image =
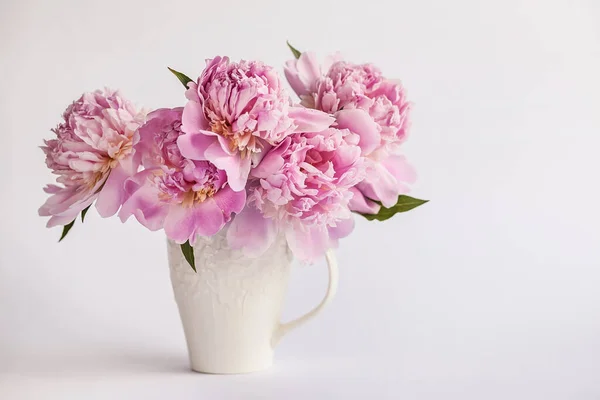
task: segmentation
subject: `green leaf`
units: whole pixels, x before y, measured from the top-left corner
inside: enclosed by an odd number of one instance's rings
[[[428,202],[428,200],[423,200],[404,195],[400,195],[396,204],[390,208],[387,208],[382,206],[377,214],[360,214],[370,221],[374,220],[384,221],[390,218],[398,213],[405,212],[413,209]],[[382,203],[376,202],[380,205]]]
[[[298,59],[302,53],[303,52],[301,52],[295,48],[294,48],[288,41],[286,42],[291,51],[296,59]]]
[[[181,249],[184,256],[187,261],[195,272],[196,272],[194,253],[193,247],[190,245],[189,240],[182,244],[181,245]]]
[[[61,236],[59,240],[59,242],[63,240],[66,236],[73,226],[75,222],[75,220],[73,220],[73,221],[63,227],[63,231]]]
[[[188,83],[193,81],[189,77],[184,74],[173,69],[169,67],[168,66],[169,71],[171,71],[179,80],[184,86],[184,87],[188,88]]]
[[[91,206],[91,205],[87,207],[81,212],[81,220],[83,224],[86,215],[88,211]]]

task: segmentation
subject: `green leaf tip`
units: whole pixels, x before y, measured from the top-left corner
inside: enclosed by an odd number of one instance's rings
[[[73,226],[75,222],[75,220],[74,220],[69,223],[70,224],[64,225],[62,234],[59,240],[60,243],[66,236],[69,232]]]
[[[193,80],[186,75],[169,67],[167,67],[171,73],[172,72],[175,75],[184,86],[184,87],[188,88],[188,83],[193,81]]]
[[[194,271],[195,273],[196,271],[194,253],[193,247],[190,245],[189,240],[182,244],[181,245],[181,249],[184,256],[184,257]]]
[[[86,215],[91,206],[91,205],[87,207],[83,210],[82,209],[81,215],[81,219],[82,223],[84,222],[85,218]]]
[[[296,59],[297,59],[301,56],[302,52],[298,50],[294,47],[291,45],[289,41],[286,41],[287,44]]]
[[[387,208],[382,206],[377,214],[360,214],[368,220],[371,221],[373,220],[384,221],[394,216],[395,214],[411,210],[428,202],[428,200],[419,199],[404,195],[400,195],[397,202],[393,207]],[[379,202],[376,203],[380,204]]]

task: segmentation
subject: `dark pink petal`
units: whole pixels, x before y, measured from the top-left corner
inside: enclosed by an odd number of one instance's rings
[[[246,256],[251,257],[257,257],[264,253],[272,244],[275,240],[277,234],[277,230],[274,222],[271,218],[266,218],[253,206],[246,206],[234,219],[228,229],[227,234],[228,245],[233,249],[241,249]]]
[[[377,148],[381,143],[380,127],[377,124],[364,110],[358,109],[339,110],[336,114],[337,128],[342,129],[346,128],[360,136],[359,146],[361,147],[363,156],[367,155]]]

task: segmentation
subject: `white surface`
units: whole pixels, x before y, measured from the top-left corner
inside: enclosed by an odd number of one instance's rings
[[[343,398],[583,400],[600,398],[600,214],[598,181],[600,137],[600,7],[596,1],[344,1],[325,0],[281,1],[85,1],[1,0],[0,5],[1,236],[0,259],[0,399],[330,399]],[[59,230],[46,230],[36,211],[46,197],[40,189],[50,178],[38,147],[68,103],[82,92],[104,85],[121,88],[126,96],[149,107],[181,105],[184,99],[180,85],[165,68],[169,65],[194,76],[203,68],[203,59],[220,53],[236,58],[255,58],[279,66],[289,57],[286,38],[300,49],[313,49],[323,55],[338,48],[351,60],[376,62],[387,75],[402,78],[415,105],[412,134],[405,151],[421,175],[413,195],[433,200],[421,208],[385,223],[358,222],[355,233],[342,243],[338,256],[341,269],[339,295],[323,315],[285,338],[277,350],[274,370],[253,376],[206,376],[187,372],[184,338],[170,286],[163,235],[148,233],[133,221],[103,220],[91,211],[85,225],[77,224],[66,241],[57,245]],[[285,314],[289,318],[305,312],[322,297],[327,280],[324,265],[294,269]]]

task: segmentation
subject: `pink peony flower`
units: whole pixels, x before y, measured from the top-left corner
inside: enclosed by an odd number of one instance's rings
[[[398,155],[391,155],[379,162],[374,161],[368,157],[364,159],[366,168],[365,179],[351,189],[354,195],[349,204],[350,209],[357,212],[365,214],[377,214],[381,206],[372,200],[380,201],[385,207],[392,207],[397,203],[399,195],[410,192],[409,184],[413,184],[416,179],[416,173],[413,168],[406,160],[404,156]]]
[[[320,132],[305,132],[288,137],[269,152],[252,172],[248,192],[248,207],[234,219],[228,231],[229,244],[234,248],[243,248],[248,255],[257,255],[266,250],[279,232],[285,234],[288,244],[295,255],[301,260],[310,261],[324,254],[327,249],[336,245],[338,239],[349,234],[353,228],[353,220],[348,204],[352,197],[351,188],[365,177],[358,144],[359,137],[347,130],[329,128]]]
[[[142,224],[153,231],[163,228],[167,236],[178,243],[184,243],[188,240],[193,243],[198,235],[210,236],[218,232],[231,218],[231,214],[240,212],[245,205],[246,191],[234,192],[228,184],[225,172],[208,161],[191,160],[182,156],[177,145],[177,141],[181,134],[181,126],[182,108],[160,109],[149,114],[148,122],[139,129],[140,140],[136,147],[136,158],[146,169],[126,181],[125,186],[127,197],[118,215],[124,223],[132,214]]]
[[[106,217],[115,214],[121,203],[123,192],[122,187],[126,178],[135,172],[132,161],[133,148],[136,130],[144,122],[145,114],[137,111],[131,103],[123,98],[118,91],[106,89],[84,94],[63,113],[64,120],[53,132],[57,135],[56,139],[47,140],[42,148],[46,156],[46,164],[58,177],[56,182],[62,186],[52,184],[43,189],[51,195],[39,211],[40,216],[50,216],[47,226],[66,225],[75,219],[80,212],[96,200],[96,208],[101,216]]]
[[[406,138],[409,126],[408,116],[411,104],[407,101],[402,85],[398,82],[386,79],[377,67],[371,64],[353,64],[343,61],[338,57],[323,68],[319,68],[314,53],[302,53],[299,59],[287,61],[285,68],[286,76],[295,92],[301,97],[303,105],[335,115],[337,128],[346,128],[360,136],[360,146],[367,165],[367,173],[364,181],[352,190],[355,194],[350,206],[355,211],[366,213],[376,213],[381,207],[371,200],[377,200],[387,207],[394,206],[399,195],[408,192],[407,183],[413,183],[415,179],[414,171],[403,157],[399,155],[400,145]]]
[[[272,68],[259,62],[250,61],[230,62],[228,58],[217,57],[207,62],[207,66],[196,83],[190,83],[186,95],[189,100],[184,109],[182,130],[187,134],[181,136],[178,142],[181,152],[185,157],[196,160],[207,160],[226,172],[231,189],[238,191],[243,190],[251,168],[259,163],[265,152],[298,129],[323,129],[331,125],[333,119],[329,116],[299,107],[290,107],[290,101],[282,86],[278,75]]]

